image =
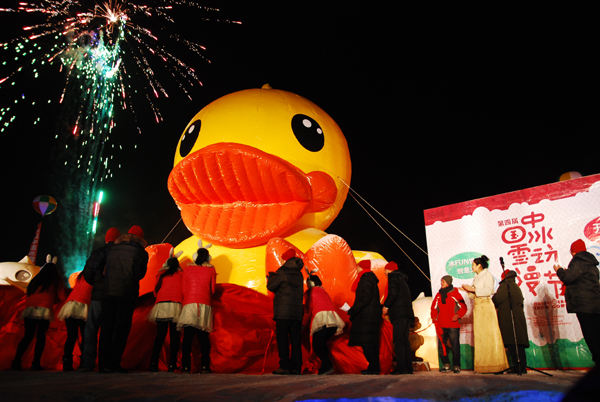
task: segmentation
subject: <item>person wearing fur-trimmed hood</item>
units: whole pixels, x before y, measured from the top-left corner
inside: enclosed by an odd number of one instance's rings
[[[192,343],[195,336],[199,338],[201,352],[201,374],[211,373],[210,362],[210,352],[211,346],[209,334],[213,329],[212,297],[216,289],[216,270],[210,263],[212,259],[207,249],[213,245],[209,244],[202,248],[202,242],[198,241],[200,247],[194,255],[194,263],[188,265],[184,268],[182,280],[183,300],[183,307],[177,323],[177,329],[183,329],[182,354],[182,373],[187,374],[192,372],[191,359]]]
[[[141,227],[134,224],[127,233],[117,238],[106,254],[106,261],[102,304],[101,331],[99,344],[98,363],[99,369],[103,372],[114,372],[125,373],[129,371],[120,365],[121,359],[126,346],[131,327],[135,301],[139,294],[139,281],[143,279],[146,273],[149,257],[145,248],[147,244],[143,237],[144,233]]]

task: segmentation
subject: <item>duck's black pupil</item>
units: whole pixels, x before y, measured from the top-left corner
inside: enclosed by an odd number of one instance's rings
[[[181,157],[187,156],[192,150],[199,135],[201,127],[201,121],[197,120],[190,125],[184,134],[181,140],[180,148],[179,152]]]
[[[318,123],[312,118],[302,114],[297,114],[292,119],[291,126],[295,136],[298,141],[303,147],[312,152],[318,152],[324,147],[324,134],[322,129]]]

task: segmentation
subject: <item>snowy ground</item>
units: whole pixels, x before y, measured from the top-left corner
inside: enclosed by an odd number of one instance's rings
[[[432,372],[419,372],[414,375],[395,376],[389,375],[374,376],[346,375],[319,376],[315,375],[289,376],[225,374],[195,374],[187,375],[168,373],[133,372],[128,374],[68,373],[53,371],[31,372],[0,371],[0,402],[33,400],[68,401],[210,401],[285,402],[315,400],[335,401],[340,399],[376,402],[427,401],[552,402],[559,402],[567,392],[577,385],[590,380],[590,374],[580,371],[546,371],[551,377],[532,371],[525,375],[486,375],[465,371],[459,374]],[[596,376],[590,383],[600,401],[600,382]]]

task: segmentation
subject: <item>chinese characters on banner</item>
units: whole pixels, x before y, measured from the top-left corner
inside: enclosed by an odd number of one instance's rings
[[[530,343],[528,354],[528,364],[532,367],[543,368],[569,368],[590,367],[592,363],[577,320],[576,315],[567,313],[564,295],[564,287],[552,267],[557,264],[566,268],[571,259],[569,247],[574,240],[583,239],[589,252],[600,256],[600,174],[572,180],[432,209],[424,211],[433,294],[438,292],[437,284],[443,275],[453,275],[455,288],[472,283],[474,275],[471,271],[472,260],[485,253],[490,259],[489,271],[496,278],[496,286],[501,279],[502,269],[499,263],[499,257],[503,257],[507,269],[515,270],[518,274],[517,283],[523,292]],[[462,321],[461,332],[461,343],[472,346],[472,305]]]

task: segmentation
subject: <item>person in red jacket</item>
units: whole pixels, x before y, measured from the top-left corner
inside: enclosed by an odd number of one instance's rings
[[[342,334],[345,324],[336,311],[336,309],[330,297],[324,288],[322,288],[322,282],[318,276],[311,274],[307,280],[308,289],[305,294],[305,313],[303,325],[306,326],[310,319],[310,333],[312,337],[312,348],[322,363],[318,373],[320,375],[334,374],[334,368],[329,356],[329,349],[327,343],[332,336]]]
[[[183,271],[183,307],[176,328],[184,331],[182,346],[182,372],[187,374],[191,373],[191,352],[193,339],[196,335],[200,341],[202,374],[211,373],[210,364],[210,351],[211,347],[209,333],[213,331],[212,297],[216,288],[216,272],[214,266],[210,265],[211,257],[207,249],[212,245],[210,244],[203,248],[200,241],[200,247],[194,257],[194,263],[187,266]]]
[[[53,317],[52,310],[54,305],[64,300],[66,296],[63,279],[58,270],[56,263],[56,257],[52,260],[51,256],[48,255],[46,264],[41,268],[39,273],[32,279],[27,288],[26,307],[21,316],[25,322],[25,333],[17,348],[16,355],[10,367],[14,370],[21,370],[21,360],[35,335],[36,339],[34,353],[34,358],[31,367],[32,370],[42,370],[41,363],[41,357],[44,350],[46,338],[46,332]]]
[[[92,286],[85,281],[82,272],[77,277],[75,285],[69,295],[66,302],[61,309],[57,317],[65,322],[67,330],[67,338],[64,345],[63,366],[63,371],[73,371],[73,350],[79,335],[81,336],[80,349],[83,355],[84,335],[86,321],[88,313],[88,307],[91,301]]]
[[[177,359],[180,343],[180,334],[177,330],[177,322],[181,312],[183,299],[182,282],[183,275],[179,263],[178,258],[181,253],[180,251],[175,257],[171,248],[170,256],[157,274],[157,282],[154,292],[156,298],[155,305],[148,316],[148,320],[157,324],[157,333],[154,342],[150,366],[150,372],[158,372],[158,367],[159,355],[168,331],[170,335],[170,355],[168,372],[175,371],[177,364]]]
[[[441,278],[441,288],[434,298],[431,307],[431,317],[435,324],[438,337],[438,353],[444,365],[439,372],[450,372],[451,368],[446,346],[449,341],[453,357],[452,361],[454,373],[460,373],[460,323],[458,320],[466,314],[467,308],[464,300],[459,291],[452,286],[452,276],[448,275]]]

